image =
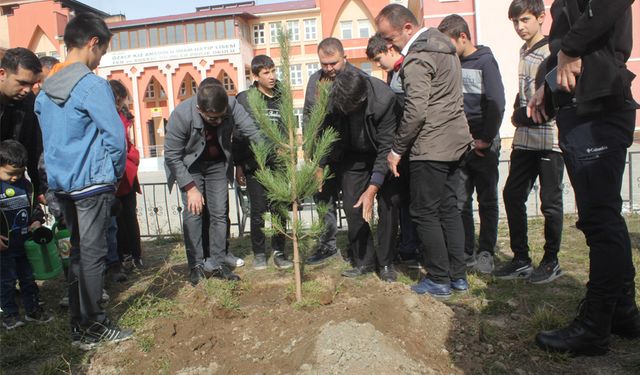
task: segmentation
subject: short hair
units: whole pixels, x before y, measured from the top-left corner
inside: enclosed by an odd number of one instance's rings
[[[228,105],[228,97],[226,91],[222,85],[218,84],[207,78],[199,85],[197,92],[197,104],[200,110],[204,112],[221,112],[225,111]]]
[[[216,85],[223,86],[222,82],[216,78],[212,77],[208,77],[204,79],[203,79],[200,84],[199,86],[206,85]]]
[[[377,33],[369,38],[366,50],[366,54],[369,59],[372,60],[380,53],[385,53],[389,50],[387,41],[379,34],[381,33]]]
[[[414,14],[407,8],[399,4],[389,4],[383,8],[377,16],[375,20],[376,24],[380,23],[382,19],[386,19],[389,23],[394,29],[398,29],[402,28],[405,23],[410,23],[415,26],[420,26]]]
[[[438,26],[438,30],[443,33],[452,38],[459,39],[462,33],[466,34],[467,39],[471,40],[471,35],[468,24],[463,17],[457,14],[452,14],[445,17]]]
[[[64,42],[68,49],[81,48],[89,42],[93,37],[97,37],[100,45],[108,44],[113,34],[111,32],[102,18],[92,13],[81,13],[69,21],[64,32]]]
[[[58,59],[52,56],[43,56],[39,58],[39,59],[42,66],[44,68],[52,69],[53,67],[54,66],[60,62]]]
[[[317,50],[318,52],[322,51],[324,53],[328,55],[332,55],[337,53],[341,56],[345,55],[344,54],[344,48],[340,40],[333,37],[329,37],[322,40],[318,45]]]
[[[26,167],[28,160],[28,156],[26,148],[19,142],[15,140],[6,140],[1,142],[0,143],[0,166],[5,166],[9,165],[16,168],[22,168]]]
[[[0,67],[12,73],[16,73],[19,66],[36,74],[40,74],[42,71],[42,66],[37,56],[31,51],[25,48],[18,47],[6,50],[6,51],[0,63]]]
[[[338,74],[333,82],[331,94],[335,109],[344,114],[348,114],[352,113],[360,108],[367,98],[367,78],[358,72],[346,70]]]
[[[264,69],[270,69],[276,66],[273,61],[269,56],[265,55],[257,55],[252,59],[251,64],[251,72],[256,76],[258,76],[260,72]]]
[[[509,19],[519,18],[523,13],[530,12],[536,17],[538,17],[544,13],[545,13],[545,8],[543,0],[513,0],[510,5],[508,11],[508,15]]]
[[[111,87],[113,93],[116,100],[120,99],[124,99],[129,97],[129,94],[127,89],[123,83],[119,80],[113,80],[113,79],[108,81]]]

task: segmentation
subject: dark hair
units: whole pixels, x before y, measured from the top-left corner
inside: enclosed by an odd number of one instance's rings
[[[42,66],[44,68],[52,69],[54,65],[58,64],[60,61],[56,58],[52,56],[43,56],[39,58],[39,59]]]
[[[366,50],[366,54],[369,59],[373,60],[378,54],[387,52],[389,48],[387,47],[388,43],[379,33],[377,33],[368,39],[368,44]]]
[[[212,81],[213,79],[208,78],[203,80],[197,90],[197,104],[200,110],[204,112],[221,112],[225,111],[228,105],[228,97],[226,91],[222,85]]]
[[[124,99],[129,97],[129,95],[128,91],[124,85],[120,80],[109,80],[109,83],[111,87],[113,93],[116,100],[120,99]]]
[[[410,23],[415,26],[420,26],[414,14],[407,8],[399,4],[389,4],[383,8],[377,16],[375,20],[376,24],[380,23],[382,19],[386,19],[389,23],[394,29],[399,29],[403,27],[405,23]]]
[[[331,55],[337,53],[341,56],[344,56],[344,48],[340,40],[336,38],[330,37],[324,39],[318,44],[317,51],[319,52],[321,51],[326,54]]]
[[[457,14],[451,14],[444,18],[438,26],[438,30],[443,33],[452,38],[459,39],[462,33],[466,34],[467,39],[471,40],[471,35],[468,24],[464,19],[464,18]]]
[[[42,71],[42,66],[37,56],[31,51],[25,48],[18,47],[6,50],[6,51],[0,63],[0,68],[12,73],[16,73],[19,66],[36,74],[40,74]]]
[[[276,66],[273,61],[269,56],[265,55],[257,55],[252,59],[251,64],[251,72],[256,76],[258,76],[260,72],[264,69],[270,69]]]
[[[345,70],[337,75],[333,83],[331,96],[334,103],[335,109],[344,114],[350,114],[359,109],[367,98],[367,80],[362,74],[353,71]]]
[[[208,77],[201,81],[200,86],[205,85],[216,85],[223,86],[222,82],[219,80],[215,78],[211,77]]]
[[[513,0],[509,7],[508,11],[508,15],[509,19],[519,18],[523,13],[530,12],[536,17],[538,17],[544,13],[545,13],[545,8],[543,0]]]
[[[9,165],[16,168],[22,168],[26,167],[28,160],[28,156],[26,148],[19,142],[14,140],[6,140],[1,142],[0,143],[0,166],[5,166]]]
[[[108,44],[113,34],[111,32],[102,18],[92,13],[82,13],[70,20],[65,29],[64,34],[64,42],[68,49],[81,48],[85,46],[93,37],[97,37],[100,45]]]

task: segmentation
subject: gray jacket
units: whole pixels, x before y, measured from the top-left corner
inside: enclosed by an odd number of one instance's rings
[[[170,192],[175,182],[182,188],[194,181],[188,170],[204,152],[206,144],[204,130],[205,124],[196,107],[197,100],[195,95],[177,106],[170,116],[167,127],[164,146],[165,170]],[[239,105],[234,97],[229,97],[228,115],[217,128],[218,141],[224,153],[228,181],[233,181],[233,166],[231,150],[231,139],[235,128],[240,136],[249,138],[253,143],[262,141],[258,128],[253,120],[240,104]]]
[[[409,151],[410,160],[449,162],[459,160],[472,142],[463,108],[462,80],[460,62],[455,49],[449,38],[433,27],[419,35],[410,48],[400,71],[405,95],[404,112],[392,149],[398,154],[402,155]]]

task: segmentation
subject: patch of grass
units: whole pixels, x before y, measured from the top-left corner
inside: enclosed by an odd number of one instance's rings
[[[238,283],[214,279],[207,279],[204,283],[204,287],[207,294],[215,299],[217,304],[223,309],[236,311],[240,310],[240,304],[236,295],[236,291],[238,287]]]
[[[500,334],[499,332],[499,328],[496,327],[483,320],[479,320],[478,331],[479,341],[485,343],[494,345],[498,342]]]
[[[151,351],[155,345],[154,337],[150,335],[142,335],[137,337],[138,344],[142,352],[147,353]]]
[[[566,322],[564,316],[557,309],[552,306],[548,304],[544,304],[534,310],[528,322],[530,327],[531,331],[536,332],[543,330],[551,330],[559,328],[563,326]]]
[[[139,328],[152,319],[169,315],[173,312],[176,302],[173,300],[156,296],[155,295],[145,294],[134,301],[127,310],[120,320],[120,325],[133,328]]]
[[[328,292],[327,288],[320,283],[316,280],[311,280],[302,282],[302,295],[303,299],[299,302],[294,302],[292,306],[298,309],[308,307],[318,307],[322,305],[321,300],[322,296]],[[295,300],[295,284],[290,284],[287,289],[287,294],[291,296],[291,299]]]
[[[407,285],[411,286],[411,285],[415,284],[415,281],[413,280],[407,275],[403,273],[399,273],[401,274],[398,274],[397,282]]]

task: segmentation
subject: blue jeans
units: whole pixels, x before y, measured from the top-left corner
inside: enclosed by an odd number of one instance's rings
[[[18,314],[18,307],[15,301],[15,293],[16,279],[20,284],[20,290],[23,302],[23,306],[26,312],[31,312],[37,308],[37,302],[39,290],[35,282],[31,267],[26,256],[24,248],[10,248],[0,253],[0,281],[1,285],[0,292],[0,303],[4,316],[12,316]]]

